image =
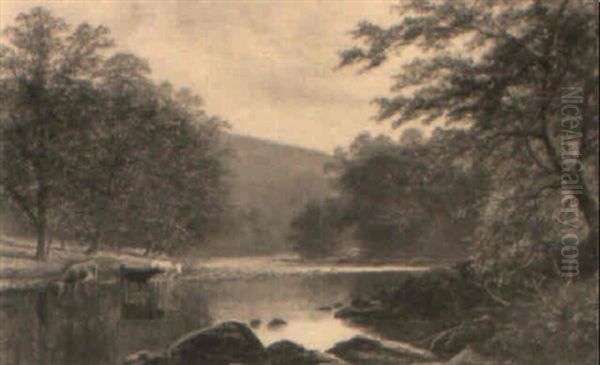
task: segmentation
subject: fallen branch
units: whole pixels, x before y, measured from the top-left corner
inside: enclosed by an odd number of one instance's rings
[[[511,302],[508,301],[493,293],[489,287],[488,287],[486,282],[485,281],[481,287],[482,287],[486,292],[490,297],[491,299],[505,307],[511,306]]]

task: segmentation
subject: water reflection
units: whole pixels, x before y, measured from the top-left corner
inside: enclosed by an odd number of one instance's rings
[[[135,290],[126,284],[121,284],[120,288],[121,298],[120,304],[121,312],[121,318],[125,320],[153,320],[163,318],[165,313],[164,308],[164,297],[165,299],[164,289],[165,285],[159,282],[139,287]]]
[[[236,319],[246,322],[258,318],[264,323],[276,317],[285,319],[289,325],[278,330],[269,330],[264,325],[255,330],[265,345],[286,337],[316,349],[326,349],[335,342],[360,333],[359,329],[348,327],[334,318],[331,312],[318,311],[319,307],[347,300],[357,292],[365,293],[397,280],[402,273],[340,273],[316,275],[280,275],[220,281],[186,280],[162,282],[125,293],[119,285],[92,287],[77,291],[60,294],[48,291],[0,294],[0,359],[2,364],[86,365],[117,364],[128,354],[143,349],[160,350],[185,333],[223,320]]]
[[[2,343],[2,364],[111,364],[116,362],[115,343],[118,316],[118,304],[111,295],[103,295],[98,291],[61,295],[49,292],[33,292],[3,295],[1,299],[0,336]]]

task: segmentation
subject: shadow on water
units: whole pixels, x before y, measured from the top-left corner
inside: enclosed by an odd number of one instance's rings
[[[339,341],[360,333],[360,329],[352,328],[334,318],[332,313],[316,310],[322,306],[346,301],[357,293],[367,293],[394,282],[403,273],[355,273],[350,274],[296,275],[279,275],[218,281],[196,279],[156,282],[149,285],[124,291],[119,285],[90,286],[60,294],[50,291],[15,292],[0,294],[0,364],[5,365],[82,365],[97,365],[118,364],[128,354],[142,349],[161,350],[187,332],[225,320],[235,319],[247,322],[259,318],[264,323],[275,317],[284,318],[290,324],[276,332],[263,326],[255,330],[265,346],[285,337],[316,349],[325,349]]]

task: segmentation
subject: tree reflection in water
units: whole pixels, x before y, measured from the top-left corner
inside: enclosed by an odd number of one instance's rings
[[[0,293],[0,364],[5,365],[21,364],[26,365],[103,365],[118,364],[127,355],[140,350],[161,350],[184,334],[219,321],[235,319],[245,321],[256,319],[267,321],[275,317],[284,318],[289,324],[284,330],[270,331],[264,326],[255,330],[261,341],[267,344],[286,338],[318,350],[327,349],[337,342],[362,333],[360,329],[347,326],[333,317],[332,313],[316,310],[322,306],[347,301],[357,293],[374,294],[379,286],[390,286],[402,280],[406,272],[363,272],[292,275],[268,275],[217,280],[190,277],[185,279],[153,283],[147,287],[133,288],[125,301],[119,285],[101,285],[59,294],[49,291]]]
[[[210,323],[206,303],[200,294],[184,297],[168,283],[151,285],[135,293],[134,300],[124,302],[122,293],[118,285],[93,287],[59,294],[50,290],[6,293],[0,295],[0,358],[2,365],[82,365],[97,365],[118,364],[126,354],[142,349],[160,349],[186,332]]]

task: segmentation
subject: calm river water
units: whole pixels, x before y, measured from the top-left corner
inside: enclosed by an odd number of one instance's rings
[[[347,301],[358,294],[365,295],[395,282],[413,268],[397,266],[372,267],[342,266],[328,267],[280,262],[276,264],[250,259],[211,261],[196,272],[174,280],[155,283],[145,289],[130,288],[125,299],[124,290],[117,285],[101,285],[59,295],[50,291],[26,292],[0,294],[0,364],[79,365],[119,364],[127,354],[144,349],[161,350],[182,335],[197,328],[232,319],[248,322],[253,319],[260,319],[263,324],[255,331],[265,345],[281,339],[288,339],[302,344],[308,348],[324,350],[339,341],[364,332],[334,318],[332,311],[324,311],[317,308]],[[281,318],[288,322],[287,326],[271,331],[265,324],[273,318]]]

